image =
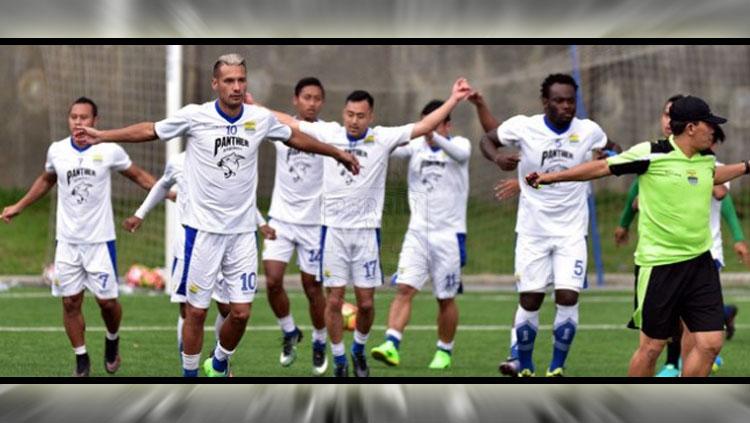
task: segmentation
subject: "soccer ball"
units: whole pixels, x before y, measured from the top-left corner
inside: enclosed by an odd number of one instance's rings
[[[354,331],[356,324],[356,314],[358,310],[356,306],[350,303],[344,303],[342,307],[343,325],[344,329],[350,331]]]

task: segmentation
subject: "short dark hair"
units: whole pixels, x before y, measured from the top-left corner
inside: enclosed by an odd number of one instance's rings
[[[355,90],[347,96],[345,103],[354,102],[367,101],[371,109],[375,108],[374,107],[374,100],[372,96],[366,91],[362,90]]]
[[[441,107],[444,103],[444,101],[435,99],[426,104],[422,110],[421,115],[425,116],[431,113],[435,110]],[[449,113],[444,121],[445,122],[449,122],[451,118]]]
[[[670,122],[670,128],[674,136],[681,135],[685,130],[688,123],[699,124],[699,121],[693,122],[679,121],[672,119]],[[706,123],[714,129],[714,142],[723,142],[726,137],[724,131],[718,124]]]
[[[314,77],[306,77],[299,80],[295,86],[294,93],[295,97],[298,97],[301,92],[305,87],[310,86],[317,86],[321,91],[323,98],[325,98],[325,90],[322,84],[318,78]]]
[[[558,73],[556,74],[551,74],[546,77],[541,86],[541,92],[542,98],[549,98],[549,91],[551,86],[556,83],[560,84],[569,85],[573,87],[577,93],[578,86],[574,78],[567,74],[562,74]]]
[[[92,110],[93,117],[97,117],[98,115],[98,108],[94,101],[87,97],[83,96],[82,96],[78,98],[71,104],[71,105],[69,109],[69,113],[71,109],[72,111],[72,107],[77,104],[87,104],[91,106]]]

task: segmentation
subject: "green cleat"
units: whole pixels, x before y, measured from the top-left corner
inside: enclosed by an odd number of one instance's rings
[[[371,354],[374,359],[382,362],[390,366],[398,366],[400,362],[399,353],[392,341],[386,341],[386,342],[377,347],[371,348]]]
[[[452,358],[451,355],[444,351],[437,350],[432,361],[427,368],[439,370],[451,368],[451,362]]]
[[[518,377],[534,377],[535,375],[534,371],[530,369],[523,369],[518,373]]]
[[[223,372],[216,371],[213,367],[213,358],[209,358],[204,361],[203,365],[203,369],[207,377],[228,377],[229,375],[228,369]]]
[[[548,369],[546,373],[546,377],[564,377],[564,370],[562,367],[558,367],[557,369],[551,370]]]

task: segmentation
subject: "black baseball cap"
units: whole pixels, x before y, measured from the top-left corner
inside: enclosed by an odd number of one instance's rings
[[[697,97],[691,96],[687,96],[673,102],[671,106],[669,115],[671,120],[686,122],[693,122],[702,121],[713,124],[722,124],[727,122],[727,119],[712,114],[709,105],[703,100]]]

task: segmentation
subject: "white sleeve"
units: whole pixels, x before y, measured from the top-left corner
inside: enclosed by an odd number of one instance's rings
[[[112,162],[111,166],[114,170],[119,171],[123,171],[128,169],[133,164],[127,153],[120,145],[116,144],[110,144],[112,151]]]
[[[49,173],[56,173],[56,171],[54,167],[53,158],[53,154],[52,150],[54,145],[50,145],[48,149],[45,163],[44,167],[46,172]]]
[[[191,104],[182,108],[169,117],[154,124],[154,130],[158,138],[165,141],[178,137],[184,136],[190,128],[191,124],[191,115],[199,106]]]
[[[596,149],[603,149],[607,144],[608,140],[606,135],[600,126],[593,121],[589,121],[592,127],[590,148],[591,150]]]
[[[406,125],[394,127],[380,127],[379,131],[381,136],[382,136],[387,144],[387,149],[392,150],[406,144],[411,140],[413,131],[415,124],[411,123]]]
[[[299,121],[299,127],[300,131],[313,138],[321,142],[329,144],[333,139],[333,135],[339,127],[338,123],[334,122],[315,122]]]
[[[433,139],[440,148],[444,150],[446,154],[458,163],[463,163],[469,160],[471,153],[471,145],[469,141],[462,137],[456,137],[450,140],[442,136],[436,132],[433,132]]]
[[[390,157],[393,158],[407,158],[411,156],[413,151],[412,150],[412,144],[411,142],[407,144],[402,146],[397,147],[391,152]]]
[[[143,220],[148,213],[157,205],[167,197],[171,185],[166,179],[164,175],[157,181],[149,192],[146,198],[134,214],[137,217]]]
[[[292,131],[290,127],[278,121],[278,120],[274,114],[268,111],[268,130],[266,134],[265,138],[271,141],[277,141],[286,142],[290,139],[292,135]]]
[[[527,117],[520,115],[519,116],[515,116],[503,122],[497,129],[497,135],[501,145],[505,146],[518,147],[522,136],[520,129],[522,121]]]
[[[256,208],[256,216],[257,226],[259,227],[264,226],[268,223],[267,222],[260,210]]]

